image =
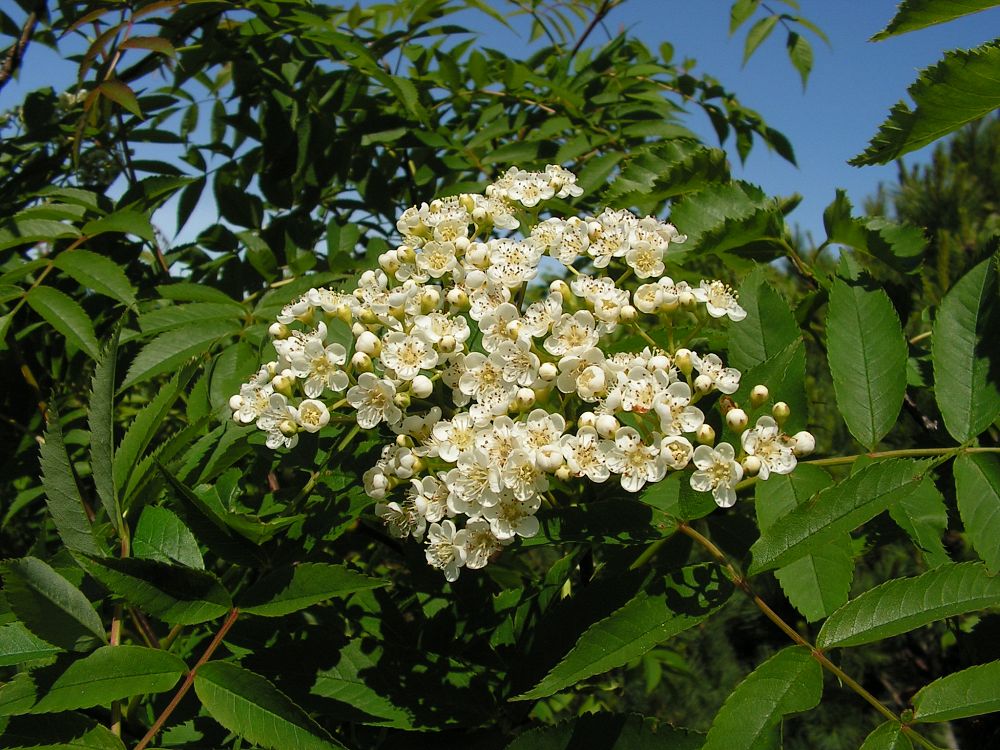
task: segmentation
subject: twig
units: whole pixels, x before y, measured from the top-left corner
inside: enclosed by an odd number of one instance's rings
[[[609,13],[613,6],[613,0],[604,0],[595,13],[594,17],[578,39],[570,53],[569,59],[572,59],[580,49],[588,37],[601,22],[605,16]]]
[[[0,70],[0,91],[4,87],[19,67],[38,20],[37,11],[32,11],[28,16],[22,28],[20,36],[15,44],[11,46]]]

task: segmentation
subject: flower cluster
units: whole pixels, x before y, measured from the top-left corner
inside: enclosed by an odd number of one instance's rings
[[[692,322],[726,318],[737,323],[746,316],[731,288],[716,279],[693,284],[665,276],[673,247],[686,239],[669,222],[608,208],[597,216],[535,219],[541,201],[580,195],[574,174],[553,165],[541,173],[512,168],[480,195],[462,194],[407,209],[396,222],[403,244],[379,257],[379,269],[364,272],[350,293],[314,288],[281,311],[270,330],[276,355],[230,401],[234,419],[265,431],[270,448],[294,447],[301,433],[321,431],[341,409],[364,430],[388,428],[396,435],[362,479],[391,535],[424,540],[427,562],[455,581],[462,568],[482,568],[506,545],[539,532],[538,509],[577,482],[616,482],[629,493],[693,465],[689,483],[726,508],[736,502],[735,485],[746,474],[788,473],[813,443],[808,432],[788,437],[780,428],[788,408],[779,403],[750,430],[746,413],[733,402],[742,375],[715,354],[673,345],[674,333]],[[700,405],[707,398],[720,407],[740,446],[719,442]],[[536,281],[543,259],[561,277],[547,286]],[[756,386],[751,399],[757,407],[769,398],[765,387]],[[631,339],[643,341],[641,351],[622,351]],[[669,332],[659,343],[647,331]]]

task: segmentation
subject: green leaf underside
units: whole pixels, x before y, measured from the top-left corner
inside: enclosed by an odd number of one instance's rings
[[[739,290],[739,302],[747,312],[747,317],[737,326],[730,326],[728,331],[729,351],[729,365],[743,371],[762,363],[779,354],[800,337],[799,327],[786,301],[766,280],[765,266],[759,266],[745,279]]]
[[[972,667],[935,680],[917,692],[912,699],[915,720],[922,722],[948,721],[1000,711],[1000,692],[997,688],[1000,683],[1000,660]]]
[[[221,661],[213,661],[202,666],[197,672],[194,683],[195,691],[208,713],[225,728],[251,742],[273,750],[285,750],[292,747],[298,750],[326,750],[345,747],[332,738],[299,707],[263,677],[241,667]]]
[[[933,326],[932,349],[936,399],[948,431],[957,442],[964,442],[980,434],[1000,415],[1000,387],[995,376],[995,368],[1000,364],[993,339],[1000,321],[1000,306],[997,302],[997,257],[993,256],[975,267],[959,280],[943,299]]]
[[[873,36],[871,41],[878,41],[894,36],[946,22],[999,5],[998,0],[901,0],[895,15],[885,29]]]
[[[625,605],[604,619],[594,623],[581,635],[569,652],[534,688],[518,696],[513,700],[530,700],[548,696],[596,674],[600,674],[623,664],[669,638],[704,620],[726,602],[733,587],[714,563],[689,566],[660,578],[656,578]]]
[[[78,302],[59,290],[45,286],[40,286],[29,291],[26,297],[28,304],[57,331],[94,360],[100,358],[100,348],[95,335],[93,323]]]
[[[1000,605],[1000,578],[992,577],[981,563],[960,563],[945,565],[913,578],[895,579],[882,584],[853,599],[827,619],[817,638],[817,645],[822,648],[851,646],[874,642],[904,633],[942,619]]]
[[[938,63],[921,71],[916,81],[907,90],[916,106],[913,110],[902,100],[895,105],[864,152],[849,162],[856,166],[884,164],[922,147],[997,109],[1000,105],[1000,41],[995,40],[970,50],[949,50]]]
[[[42,242],[48,242],[56,239],[70,237],[79,237],[79,230],[68,224],[53,220],[45,219],[24,219],[18,220],[16,219],[0,227],[0,250],[23,245],[32,245]]]
[[[43,659],[60,653],[60,649],[36,637],[19,621],[0,626],[0,667],[11,666],[38,659]]]
[[[99,615],[83,593],[44,562],[33,556],[6,562],[3,567],[4,592],[11,609],[21,622],[36,636],[63,649],[73,651],[85,651],[107,641],[105,631]]]
[[[223,337],[235,334],[240,329],[237,321],[213,320],[194,327],[171,331],[161,334],[146,345],[135,358],[121,387],[123,389],[149,379],[163,373],[175,370],[188,359],[206,352],[215,342]]]
[[[46,504],[63,544],[71,551],[93,555],[100,554],[66,449],[59,414],[53,399],[48,408],[49,422],[40,451],[40,462],[42,473],[42,483],[46,496]]]
[[[928,476],[912,493],[890,507],[889,512],[894,522],[903,529],[922,553],[929,567],[933,568],[951,561],[942,539],[948,524],[948,515],[944,497],[936,487],[932,479]]]
[[[132,234],[150,242],[155,241],[155,233],[149,218],[144,212],[132,209],[124,209],[87,223],[83,228],[84,234],[90,237],[109,232]]]
[[[913,746],[909,739],[903,732],[900,723],[890,721],[880,725],[867,736],[860,750],[912,750]]]
[[[242,612],[269,617],[279,617],[308,607],[333,597],[349,595],[356,592],[386,586],[388,582],[366,576],[339,565],[320,563],[302,563],[292,567],[275,571],[262,579],[247,590],[240,598],[237,604]]]
[[[60,664],[36,670],[30,673],[36,699],[33,705],[21,707],[16,713],[53,713],[102,705],[138,694],[160,693],[172,689],[186,670],[186,665],[180,658],[163,650],[129,645],[103,646],[85,657],[66,665]]]
[[[215,619],[225,614],[232,606],[231,598],[217,578],[211,573],[182,566],[141,559],[89,558],[86,564],[87,571],[111,591],[151,615],[170,624],[195,624]]]
[[[135,307],[136,303],[135,291],[121,266],[101,255],[84,249],[77,249],[70,252],[61,253],[54,261],[54,265],[82,285],[98,293],[121,302],[130,307]]]
[[[72,713],[61,713],[42,716],[20,716],[12,718],[0,735],[0,746],[8,750],[125,750],[125,744],[108,729],[83,715]]]
[[[838,405],[852,435],[871,450],[894,425],[902,405],[906,385],[905,368],[908,351],[898,317],[887,295],[882,289],[868,290],[836,280],[831,288],[827,324],[828,358]]]
[[[785,565],[805,555],[814,552],[880,514],[913,491],[921,480],[922,464],[904,459],[893,459],[874,463],[853,474],[837,485],[820,492],[808,502],[795,508],[768,528],[751,548],[753,559],[748,572],[752,575]]]
[[[165,508],[156,506],[148,506],[143,510],[132,539],[133,554],[137,557],[168,563],[174,562],[191,568],[204,569],[204,562],[197,542],[193,534],[173,512]]]
[[[537,727],[523,733],[507,746],[505,750],[571,750],[582,747],[605,750],[634,750],[638,748],[656,748],[660,750],[700,750],[705,736],[689,730],[672,727],[653,718],[632,714],[591,713],[553,726]]]
[[[716,716],[702,750],[730,750],[735,747],[756,749],[785,715],[812,709],[819,703],[822,693],[822,668],[805,647],[789,647],[780,651],[755,669],[728,697]]]
[[[119,331],[117,326],[110,343],[106,348],[94,371],[88,414],[88,421],[90,429],[91,469],[99,499],[113,527],[120,533],[123,521],[113,474],[114,430],[114,397]]]
[[[1000,461],[995,456],[965,453],[958,456],[954,464],[957,505],[967,534],[974,548],[992,573],[1000,572]]]

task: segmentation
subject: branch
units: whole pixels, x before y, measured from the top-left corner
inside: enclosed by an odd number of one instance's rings
[[[25,50],[29,43],[38,21],[37,12],[32,11],[28,16],[22,28],[20,36],[15,44],[11,46],[0,70],[0,91],[4,87],[20,66]]]

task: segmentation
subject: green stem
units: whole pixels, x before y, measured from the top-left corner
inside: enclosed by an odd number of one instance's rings
[[[901,725],[902,730],[912,740],[928,750],[941,750],[911,727],[902,723],[901,719],[859,683],[848,675],[836,665],[818,648],[806,639],[767,605],[753,590],[748,580],[722,550],[706,537],[683,521],[678,526],[678,531],[686,535],[701,546],[720,564],[724,567],[736,586],[748,596],[763,614],[795,643],[809,649],[812,656],[825,669],[835,675],[842,684],[847,686],[867,702],[888,720]]]
[[[343,452],[355,437],[356,437],[360,430],[360,425],[355,424],[353,428],[347,433],[336,449],[338,453]]]

